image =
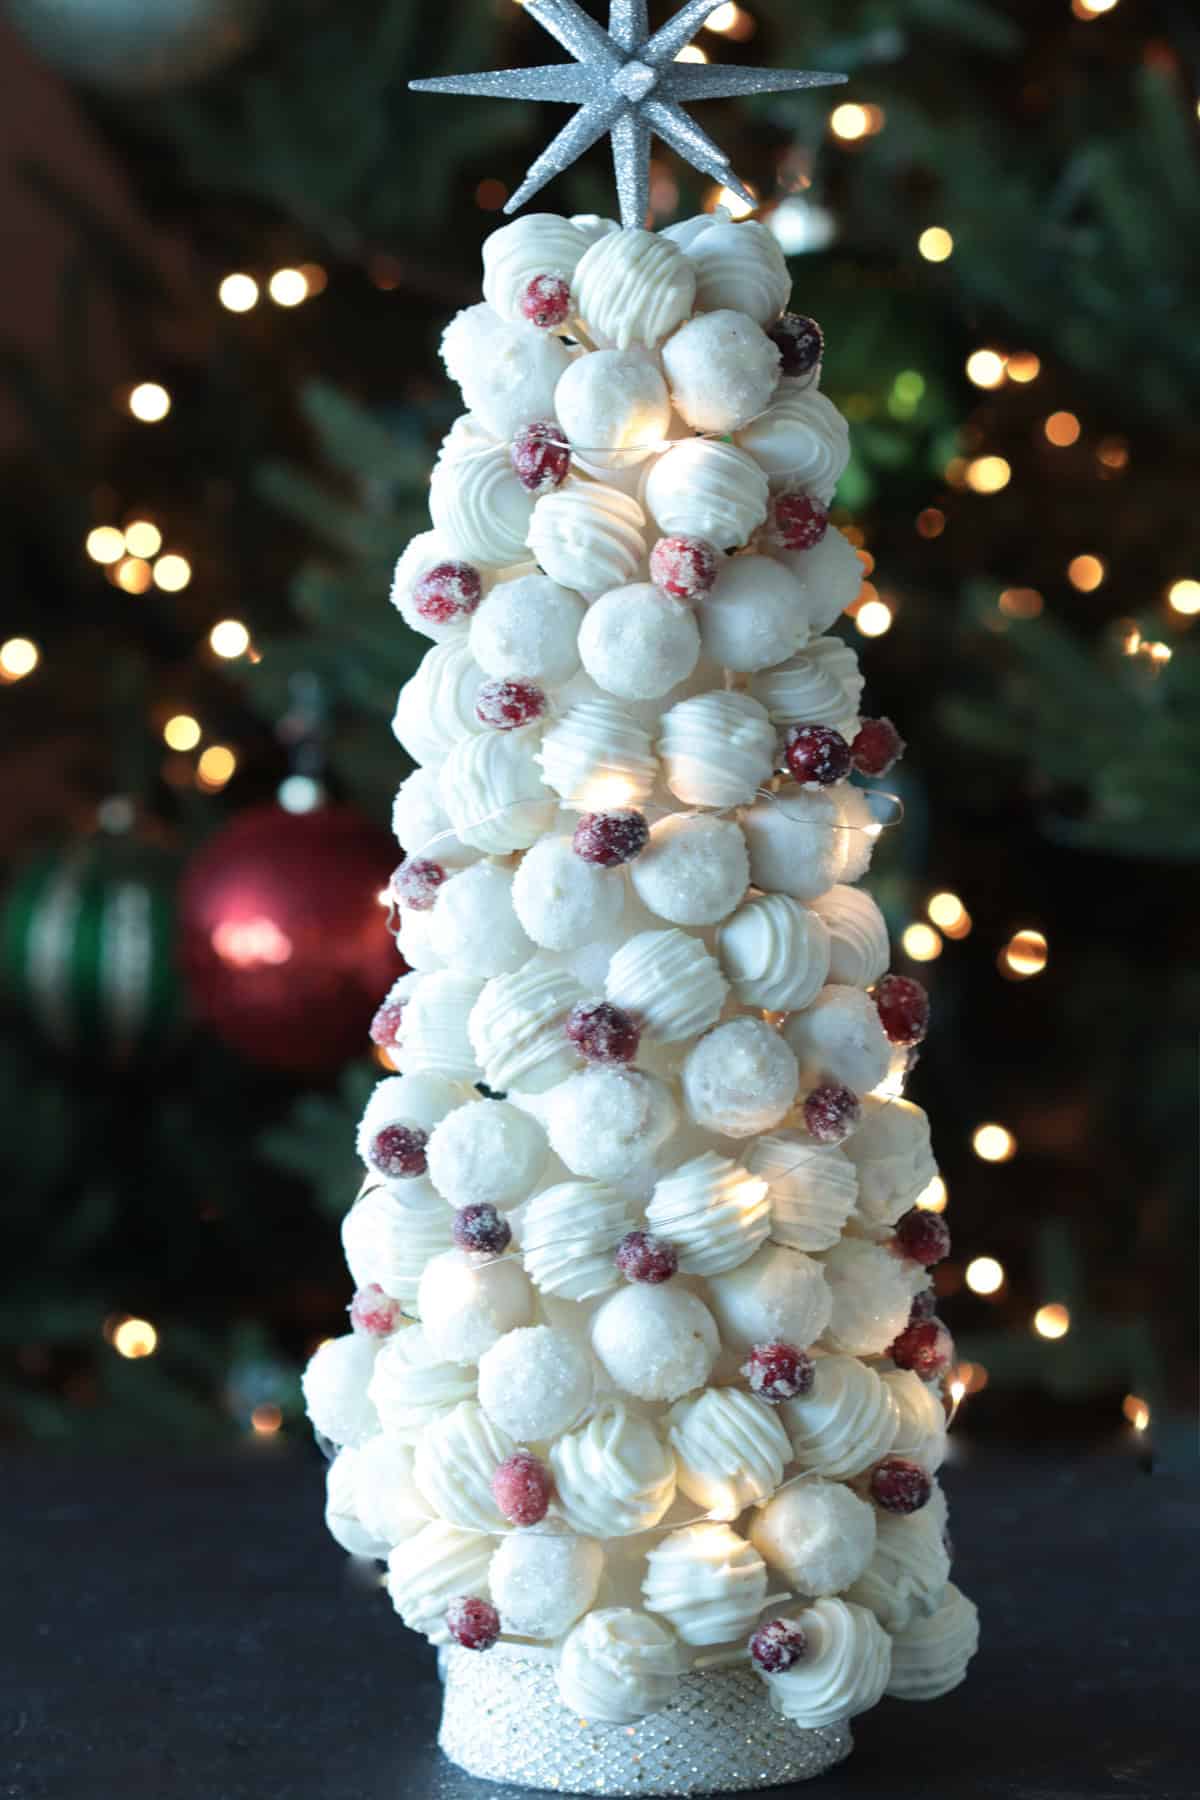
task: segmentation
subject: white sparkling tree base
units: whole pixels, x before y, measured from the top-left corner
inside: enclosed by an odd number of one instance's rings
[[[849,1755],[853,1741],[847,1721],[811,1731],[798,1728],[771,1710],[765,1685],[748,1666],[685,1675],[669,1707],[630,1726],[596,1725],[568,1711],[559,1697],[552,1654],[503,1644],[485,1655],[451,1647],[444,1657],[444,1699],[439,1745],[448,1758],[476,1778],[565,1794],[675,1796],[744,1792],[785,1785],[825,1773]]]

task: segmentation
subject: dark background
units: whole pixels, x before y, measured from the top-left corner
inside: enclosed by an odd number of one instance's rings
[[[5,1253],[0,1269],[0,1433],[15,1438],[167,1450],[199,1439],[302,1433],[296,1373],[348,1303],[335,1226],[356,1190],[352,1124],[374,1077],[365,1027],[397,964],[376,897],[398,855],[386,823],[403,766],[387,726],[396,691],[422,651],[385,603],[392,561],[423,520],[431,453],[458,406],[435,353],[445,320],[479,294],[479,244],[561,115],[521,106],[407,96],[409,76],[552,59],[557,53],[511,0],[432,7],[413,0],[145,0],[138,6],[12,0],[0,28],[0,847],[5,867],[0,1104]],[[911,745],[896,779],[907,818],[882,844],[873,879],[906,969],[930,985],[936,1025],[910,1092],[933,1114],[956,1247],[938,1274],[972,1436],[1190,1451],[1194,1431],[1196,862],[1200,838],[1200,540],[1196,504],[1200,355],[1194,260],[1200,236],[1200,25],[1191,6],[1123,0],[745,0],[697,38],[709,59],[847,70],[843,91],[712,105],[704,114],[794,259],[795,303],[826,327],[826,386],[855,427],[839,522],[860,535],[866,587],[844,631],[861,652],[873,709],[896,717]],[[612,209],[610,170],[598,149],[538,202],[563,212]],[[714,190],[664,151],[653,192],[663,222],[716,203]],[[972,1144],[989,1121],[1012,1133],[1010,1160],[986,1162]],[[130,413],[138,383],[165,388],[171,408],[157,423]],[[256,303],[231,311],[223,281],[252,276]],[[945,893],[943,933],[903,936]],[[994,1293],[973,1292],[970,1263],[1002,1265]],[[1034,1315],[1065,1307],[1066,1335],[1041,1336]]]

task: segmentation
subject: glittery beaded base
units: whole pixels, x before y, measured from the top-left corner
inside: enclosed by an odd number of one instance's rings
[[[568,1794],[678,1796],[739,1792],[787,1784],[823,1773],[848,1756],[853,1740],[847,1723],[804,1731],[773,1713],[762,1681],[747,1667],[723,1669],[686,1676],[668,1708],[630,1727],[593,1725],[570,1712],[559,1699],[552,1657],[505,1646],[484,1656],[452,1647],[446,1656],[444,1702],[439,1744],[446,1755],[467,1772],[482,1779]]]

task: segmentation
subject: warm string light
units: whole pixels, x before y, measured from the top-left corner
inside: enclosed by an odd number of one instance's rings
[[[979,1256],[968,1263],[965,1273],[966,1286],[974,1293],[983,1297],[990,1297],[998,1293],[1004,1285],[1006,1278],[1004,1267],[995,1257]]]
[[[742,196],[723,186],[712,190],[705,210],[714,211],[719,207],[725,208],[736,223],[750,218],[761,202],[757,192],[751,183],[745,183],[747,191],[753,198],[753,204],[749,204]]]
[[[240,314],[252,310],[259,300],[260,292],[257,281],[247,273],[235,272],[224,277],[218,288],[218,298],[221,305],[229,311]]]
[[[1048,943],[1046,937],[1039,931],[1032,929],[1022,929],[1015,933],[1000,953],[1001,972],[1014,979],[1027,979],[1042,973],[1048,964]]]
[[[1057,411],[1046,418],[1042,427],[1044,435],[1051,445],[1058,448],[1070,447],[1077,443],[1081,435],[1082,428],[1078,417],[1069,411]]]
[[[675,62],[687,64],[707,64],[709,60],[707,53],[698,45],[692,44],[685,47],[678,52],[675,58]]]
[[[882,109],[876,105],[847,102],[839,105],[830,113],[829,126],[832,135],[842,143],[854,143],[877,134],[884,128],[886,117]]]
[[[1183,617],[1193,617],[1200,613],[1200,580],[1185,578],[1173,582],[1167,593],[1167,602],[1172,611]]]
[[[1007,358],[997,351],[985,347],[971,353],[966,362],[965,369],[969,380],[977,387],[987,390],[1001,388],[1007,377]]]
[[[112,572],[112,578],[123,591],[135,595],[146,593],[153,584],[154,577],[150,564],[140,557],[126,556],[115,567]]]
[[[282,1428],[283,1416],[280,1407],[274,1403],[260,1403],[253,1408],[250,1418],[251,1429],[256,1436],[270,1436],[275,1434]]]
[[[965,471],[965,481],[975,494],[986,495],[998,493],[1008,486],[1012,475],[1011,466],[1006,459],[998,455],[991,454],[975,458],[968,462]]]
[[[143,560],[151,559],[157,555],[162,546],[163,539],[160,529],[152,521],[139,519],[131,522],[124,528],[123,536],[125,549],[130,555]]]
[[[174,553],[168,553],[158,558],[153,567],[153,582],[164,592],[176,592],[186,588],[191,579],[191,566],[184,556]]]
[[[1017,1139],[1005,1126],[994,1123],[986,1123],[976,1128],[972,1136],[972,1147],[976,1156],[987,1162],[998,1164],[1011,1160],[1017,1152]]]
[[[919,962],[930,962],[941,956],[944,946],[941,934],[930,925],[918,921],[911,924],[904,930],[901,940],[902,949],[911,960]]]
[[[172,402],[168,390],[159,383],[144,382],[135,386],[128,395],[127,404],[130,414],[140,422],[149,424],[159,422],[168,416]]]
[[[954,249],[954,240],[952,234],[944,228],[939,226],[925,228],[918,240],[918,250],[923,259],[933,263],[942,263],[950,258]]]
[[[113,1347],[124,1359],[135,1360],[153,1355],[158,1345],[158,1331],[148,1320],[134,1317],[126,1317],[112,1327],[111,1332],[106,1334]]]
[[[268,292],[272,301],[280,307],[291,308],[299,305],[309,297],[309,284],[304,272],[298,268],[287,267],[276,270],[271,276],[268,283]]]
[[[1036,589],[1028,588],[1005,589],[998,597],[997,602],[998,610],[1007,617],[1026,620],[1039,617],[1044,609],[1044,598]]]
[[[915,1202],[916,1208],[940,1214],[946,1210],[949,1196],[946,1181],[938,1174],[918,1196]]]
[[[197,784],[203,789],[213,792],[218,791],[228,784],[237,768],[237,758],[235,753],[228,745],[214,744],[205,748],[197,762]]]
[[[1075,18],[1084,22],[1092,22],[1114,9],[1119,0],[1071,0],[1071,10]]]
[[[235,619],[225,619],[214,625],[209,634],[209,645],[217,656],[226,660],[234,660],[246,653],[250,646],[251,640],[249,630],[242,621]]]
[[[1039,1308],[1033,1318],[1033,1328],[1036,1334],[1048,1340],[1058,1340],[1065,1336],[1070,1328],[1070,1316],[1069,1309],[1061,1303],[1049,1303]]]
[[[926,905],[927,916],[946,936],[956,941],[964,939],[970,934],[973,924],[971,916],[960,897],[951,891],[941,891],[931,896]]]
[[[41,660],[40,650],[34,641],[25,637],[12,637],[0,645],[0,680],[6,684],[16,683],[32,674]]]
[[[1122,1403],[1123,1415],[1138,1433],[1145,1432],[1150,1422],[1151,1410],[1147,1402],[1139,1396],[1130,1393],[1125,1396]]]
[[[1040,359],[1033,352],[1023,351],[1010,354],[1006,360],[1006,375],[1009,381],[1024,385],[1034,382],[1039,376],[1041,369]]]
[[[174,715],[167,720],[162,729],[163,740],[169,749],[183,753],[189,752],[197,747],[201,740],[202,734],[201,726],[196,718],[189,714],[182,713]]]
[[[1073,558],[1067,567],[1067,577],[1072,586],[1082,593],[1089,593],[1098,589],[1106,579],[1107,569],[1102,559],[1092,554],[1082,554]]]
[[[117,528],[110,526],[98,526],[89,532],[85,541],[85,550],[90,559],[103,566],[116,564],[125,553],[125,535]]]
[[[877,597],[872,597],[863,602],[854,613],[854,620],[856,628],[861,635],[870,638],[877,638],[887,633],[891,628],[894,618],[893,608],[885,601]]]

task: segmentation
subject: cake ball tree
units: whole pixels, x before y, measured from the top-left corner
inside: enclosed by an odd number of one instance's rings
[[[346,1550],[387,1562],[386,1589],[401,1621],[447,1651],[444,1747],[466,1767],[536,1784],[618,1792],[622,1758],[640,1757],[642,1792],[668,1791],[652,1724],[664,1714],[695,1757],[695,1788],[763,1785],[825,1768],[849,1749],[846,1722],[887,1694],[931,1700],[960,1682],[977,1639],[974,1607],[951,1583],[941,1485],[950,1343],[928,1296],[949,1232],[919,1204],[936,1173],[925,1113],[898,1096],[931,1010],[920,985],[891,971],[886,925],[864,886],[880,821],[860,774],[885,770],[904,747],[895,726],[868,716],[857,656],[831,628],[857,591],[858,561],[829,514],[849,454],[847,425],[820,387],[822,332],[793,302],[786,264],[769,231],[718,211],[653,234],[627,209],[625,222],[533,212],[498,229],[484,245],[483,297],[447,325],[443,357],[465,407],[441,448],[431,494],[434,528],[401,556],[391,600],[429,648],[396,705],[395,736],[410,762],[394,811],[404,857],[392,886],[409,973],[386,1000],[381,1030],[398,1073],[377,1084],[358,1131],[364,1185],[342,1228],[354,1291],[348,1332],[319,1349],[304,1378],[309,1415],[330,1450],[329,1526]],[[580,61],[603,38],[630,97],[663,83],[655,127],[671,125],[679,34],[638,40],[639,6],[616,5],[611,38],[564,0],[528,5]],[[701,1722],[703,1697],[764,1735],[762,1768],[747,1776]],[[576,1720],[597,1728],[581,1762]]]

